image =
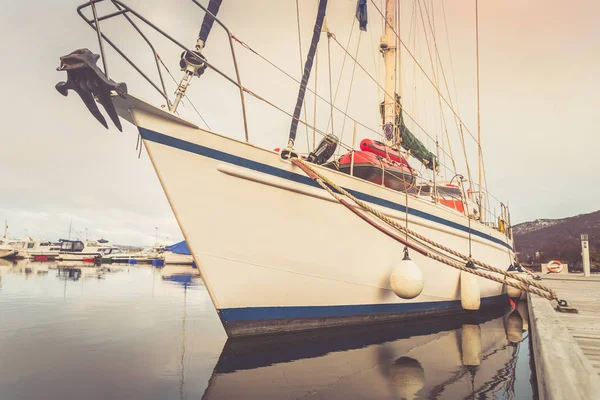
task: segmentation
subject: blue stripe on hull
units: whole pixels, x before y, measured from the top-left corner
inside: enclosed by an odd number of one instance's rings
[[[238,321],[262,321],[288,319],[317,318],[332,318],[362,316],[372,316],[388,314],[407,314],[435,311],[442,313],[462,308],[460,300],[446,301],[413,303],[347,305],[327,306],[299,306],[277,307],[258,307],[236,308],[219,309],[218,313],[223,323]],[[481,299],[481,306],[485,307],[509,302],[506,294]]]
[[[145,128],[139,127],[139,132],[143,139],[214,159],[271,175],[310,186],[321,188],[313,180],[307,177],[244,158],[228,153],[189,142],[156,132]],[[400,204],[361,192],[355,191],[350,189],[344,188],[353,195],[362,200],[370,203],[375,204],[404,213],[406,211],[406,207]],[[413,208],[409,208],[408,213],[415,216],[468,233],[469,227]],[[512,251],[512,247],[507,243],[490,235],[471,229],[471,234],[485,239],[508,248]]]

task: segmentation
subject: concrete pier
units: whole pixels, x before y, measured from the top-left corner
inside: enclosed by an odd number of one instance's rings
[[[555,277],[551,275],[544,276],[543,283],[557,291],[558,295],[566,300],[580,312],[576,313],[562,313],[555,310],[555,304],[537,296],[528,294],[529,315],[539,395],[541,400],[548,399],[600,399],[600,276],[587,277],[571,274],[567,276]]]

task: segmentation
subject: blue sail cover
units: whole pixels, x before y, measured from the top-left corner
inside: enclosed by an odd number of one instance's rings
[[[216,17],[222,2],[222,0],[210,0],[209,4],[207,8],[208,12],[204,16],[199,35],[198,39],[205,43],[206,43],[214,22],[214,18],[210,14],[214,15]]]
[[[166,250],[176,254],[191,255],[190,249],[185,241],[181,241],[181,242],[168,246],[166,246]]]
[[[319,40],[321,35],[322,27],[325,16],[328,0],[319,0],[319,4],[310,47],[309,49],[304,67],[302,78],[291,124],[288,143],[293,146],[294,141],[295,142],[298,124],[299,119],[304,100],[306,88],[309,80],[312,67]]]
[[[357,2],[356,13],[356,17],[359,22],[361,32],[362,31],[367,31],[368,16],[367,15],[367,0],[358,0]]]

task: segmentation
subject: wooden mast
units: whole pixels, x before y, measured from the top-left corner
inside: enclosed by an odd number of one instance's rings
[[[384,111],[383,120],[384,125],[383,128],[386,144],[391,145],[395,142],[394,138],[395,134],[395,110],[396,72],[395,68],[396,56],[395,38],[394,30],[396,25],[395,6],[396,0],[386,0],[386,19],[384,35],[381,37],[380,48],[384,55],[385,73]]]

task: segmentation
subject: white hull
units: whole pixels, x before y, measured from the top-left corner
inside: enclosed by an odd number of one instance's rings
[[[100,260],[101,254],[97,252],[83,253],[67,253],[61,252],[56,259],[59,261],[80,261],[94,259]]]
[[[42,257],[40,256],[46,257],[50,259],[53,258],[57,258],[59,253],[58,251],[40,250],[19,250],[17,257],[19,258],[28,259],[32,259],[36,257]]]
[[[172,252],[169,251],[164,253],[164,263],[167,264],[188,265],[192,265],[193,261],[194,261],[192,256],[190,255],[172,253]]]
[[[423,293],[413,300],[401,300],[390,290],[389,277],[392,269],[402,258],[402,245],[383,235],[334,201],[291,163],[281,160],[276,153],[199,129],[165,112],[129,98],[139,108],[132,111],[155,169],[225,328],[229,336],[251,335],[460,312],[459,271],[412,252],[411,256],[422,269],[425,283]],[[409,197],[409,227],[430,238],[456,250],[468,253],[468,219],[457,212],[415,197]],[[405,194],[318,166],[322,173],[396,220],[404,223]],[[475,222],[472,232],[472,253],[475,258],[504,269],[510,265],[509,244],[504,234]],[[502,285],[478,278],[483,305],[505,300]]]
[[[17,253],[17,251],[11,248],[0,248],[0,258],[9,258],[14,257]]]

